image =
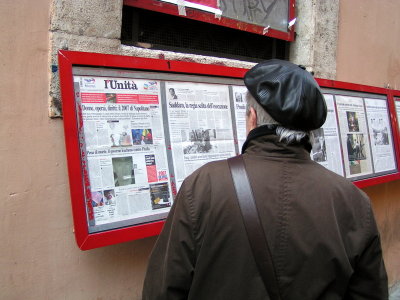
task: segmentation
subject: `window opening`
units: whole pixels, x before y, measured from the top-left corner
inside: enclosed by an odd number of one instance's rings
[[[163,50],[228,58],[238,59],[256,62],[273,58],[284,59],[288,59],[289,42],[282,40],[216,25],[171,15],[127,6],[123,6],[123,12],[121,38],[122,44],[153,49]]]

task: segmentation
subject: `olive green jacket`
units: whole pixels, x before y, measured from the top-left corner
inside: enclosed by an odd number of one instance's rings
[[[368,197],[350,182],[312,161],[308,151],[302,145],[288,146],[280,143],[274,135],[263,135],[248,141],[243,157],[253,189],[260,216],[272,254],[281,296],[283,300],[346,299],[369,299],[384,300],[388,298],[387,278],[382,256],[380,239]],[[233,300],[237,299],[248,300],[269,299],[252,254],[237,201],[227,161],[218,161],[206,165],[196,171],[185,180],[180,189],[162,232],[152,252],[144,284],[143,300],[179,299],[202,300],[222,299]]]

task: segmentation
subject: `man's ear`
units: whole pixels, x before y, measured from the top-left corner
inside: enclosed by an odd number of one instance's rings
[[[256,128],[257,126],[257,114],[254,108],[252,107],[251,106],[248,114],[246,118],[246,128],[247,134],[252,130]]]

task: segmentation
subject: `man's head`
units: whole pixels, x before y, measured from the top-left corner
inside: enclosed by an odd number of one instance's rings
[[[250,131],[258,127],[265,125],[270,129],[274,129],[276,134],[281,142],[283,142],[287,144],[291,144],[295,142],[299,142],[306,137],[312,141],[313,137],[310,131],[295,130],[286,128],[282,126],[270,116],[260,104],[255,100],[251,94],[247,90],[246,99],[246,132],[248,135]]]
[[[279,123],[272,118],[267,112],[254,98],[250,93],[251,92],[247,91],[246,96],[246,130],[247,134],[253,129],[260,126],[267,125],[279,125]]]
[[[245,84],[249,92],[262,109],[267,112],[267,118],[271,118],[275,122],[269,121],[269,124],[278,123],[282,126],[288,129],[303,131],[310,131],[321,127],[325,121],[327,113],[327,108],[321,90],[311,74],[302,68],[292,63],[285,61],[273,59],[258,64],[247,72],[244,79]],[[257,115],[257,107],[255,110]],[[264,124],[257,124],[259,126]]]

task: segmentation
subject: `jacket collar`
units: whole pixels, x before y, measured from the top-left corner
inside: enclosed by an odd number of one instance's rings
[[[308,138],[303,140],[299,143],[292,144],[288,145],[279,141],[275,128],[270,129],[268,126],[261,126],[254,129],[249,133],[245,142],[242,148],[242,155],[243,153],[260,156],[270,156],[277,157],[296,158],[310,160],[310,152],[312,147],[310,142]]]

